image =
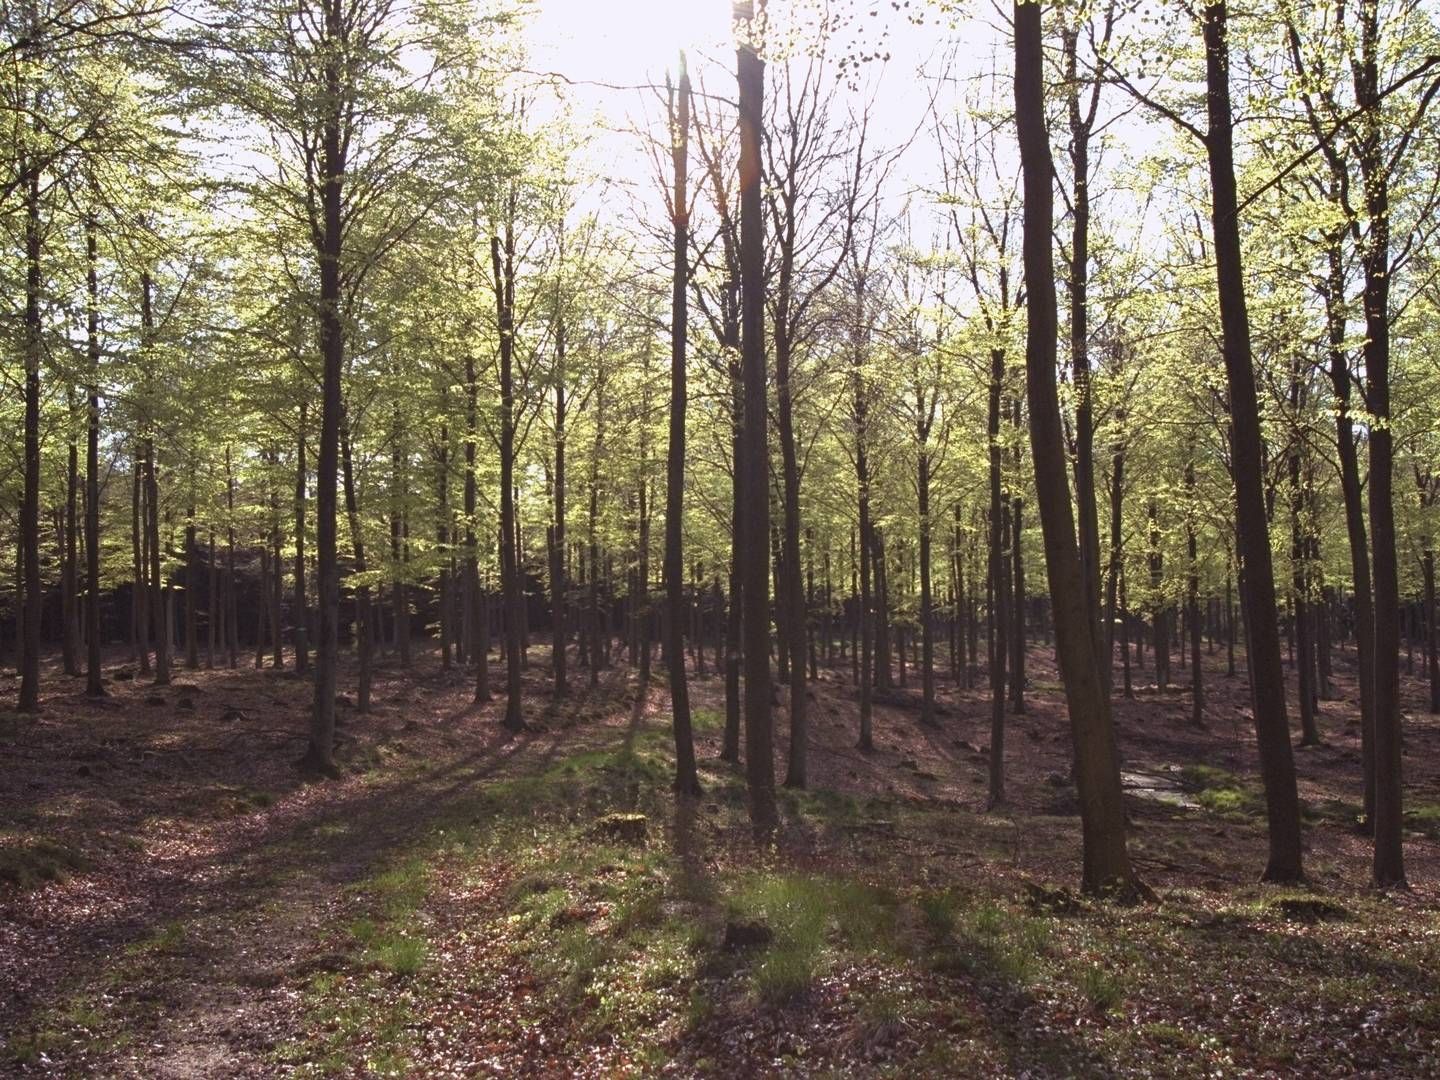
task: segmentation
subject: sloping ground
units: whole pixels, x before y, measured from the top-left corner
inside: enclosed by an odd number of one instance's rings
[[[784,827],[778,847],[757,852],[746,823],[742,778],[718,761],[721,691],[715,679],[694,683],[706,797],[691,805],[673,800],[667,699],[658,681],[637,707],[627,672],[609,672],[601,689],[551,704],[539,650],[531,665],[531,731],[504,739],[493,706],[470,708],[468,680],[425,659],[414,676],[383,670],[372,717],[343,709],[345,780],[303,787],[293,774],[309,686],[279,672],[184,672],[166,692],[123,679],[97,707],[54,675],[44,716],[0,719],[0,853],[21,883],[0,885],[0,1074],[91,1077],[804,1075],[987,1076],[1435,1075],[1440,1069],[1440,946],[1435,829],[1440,728],[1417,710],[1407,723],[1411,893],[1384,897],[1367,892],[1368,843],[1354,831],[1359,745],[1352,700],[1323,706],[1326,747],[1298,752],[1314,892],[1254,886],[1265,846],[1242,683],[1207,670],[1211,704],[1205,729],[1191,726],[1186,695],[1147,688],[1117,705],[1138,862],[1160,901],[1127,910],[1073,896],[1079,842],[1063,709],[1046,656],[1035,649],[1028,714],[1009,719],[1007,810],[984,815],[989,710],[983,693],[942,686],[939,728],[920,728],[913,681],[876,709],[877,752],[856,752],[854,701],[844,670],[826,671],[814,690],[811,791],[782,793]]]

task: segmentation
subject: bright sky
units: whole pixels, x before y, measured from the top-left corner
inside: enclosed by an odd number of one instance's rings
[[[653,97],[624,87],[664,83],[666,72],[675,70],[679,50],[688,52],[692,72],[708,66],[707,60],[733,73],[734,47],[731,31],[732,0],[627,0],[613,5],[587,0],[536,0],[528,34],[531,68],[538,72],[557,72],[577,84],[566,91],[581,124],[613,129],[612,133],[600,132],[591,149],[592,166],[598,175],[643,185],[649,182],[649,164],[631,130],[660,123],[660,105]],[[868,50],[889,52],[890,62],[866,64],[867,93],[873,99],[872,140],[893,146],[910,137],[927,111],[929,90],[916,72],[954,37],[950,26],[913,26],[889,3],[860,3],[856,0],[833,0],[833,9],[853,12],[856,20],[846,39]],[[988,64],[996,38],[990,30],[968,25],[965,38],[973,44],[964,63]],[[926,144],[902,172],[917,182],[931,148]],[[733,74],[727,83],[712,70],[709,85],[714,92],[733,94]],[[783,12],[787,0],[771,0],[772,9]],[[914,0],[912,8],[923,11],[927,5]]]
[[[609,4],[592,0],[539,0],[530,38],[534,62],[539,69],[559,71],[572,79],[628,85],[644,81],[661,81],[666,68],[673,68],[680,48],[714,55],[730,47],[730,0],[625,0]]]

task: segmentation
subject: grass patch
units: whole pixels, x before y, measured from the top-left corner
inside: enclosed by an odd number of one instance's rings
[[[1265,809],[1263,794],[1256,785],[1226,770],[1207,765],[1194,764],[1181,767],[1180,776],[1182,786],[1195,795],[1198,803],[1212,813],[1230,820],[1249,820],[1263,814]]]
[[[90,868],[88,860],[72,848],[47,838],[0,848],[0,885],[26,890],[48,883],[67,881],[73,874]]]
[[[367,947],[366,956],[374,965],[394,974],[413,975],[422,967],[428,954],[428,944],[424,938],[402,932],[394,932],[375,936]]]
[[[784,1002],[806,990],[818,974],[831,964],[841,950],[867,955],[893,948],[898,899],[891,891],[848,880],[783,872],[764,872],[744,877],[726,903],[733,917],[761,922],[773,932],[773,941],[761,952],[753,971],[754,989],[761,1000],[772,1004]]]
[[[1409,829],[1433,839],[1440,839],[1440,803],[1414,802],[1404,813],[1404,824]]]

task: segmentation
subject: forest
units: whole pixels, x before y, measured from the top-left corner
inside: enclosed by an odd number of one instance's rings
[[[0,5],[0,417],[0,966],[0,1075],[75,1077],[1432,1077],[1440,1072],[1440,9],[1425,0],[1263,0],[1254,7],[1131,0],[633,0],[5,0]]]

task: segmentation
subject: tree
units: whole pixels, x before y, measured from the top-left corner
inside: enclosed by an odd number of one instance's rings
[[[1023,247],[1026,282],[1026,382],[1035,477],[1057,641],[1057,651],[1070,717],[1081,809],[1084,855],[1083,884],[1087,891],[1129,894],[1142,890],[1129,861],[1113,722],[1093,634],[1094,621],[1086,607],[1083,566],[1076,542],[1055,379],[1058,324],[1051,239],[1053,223],[1052,166],[1044,106],[1042,9],[1037,2],[1015,4],[1015,118],[1020,150],[1024,192]]]

